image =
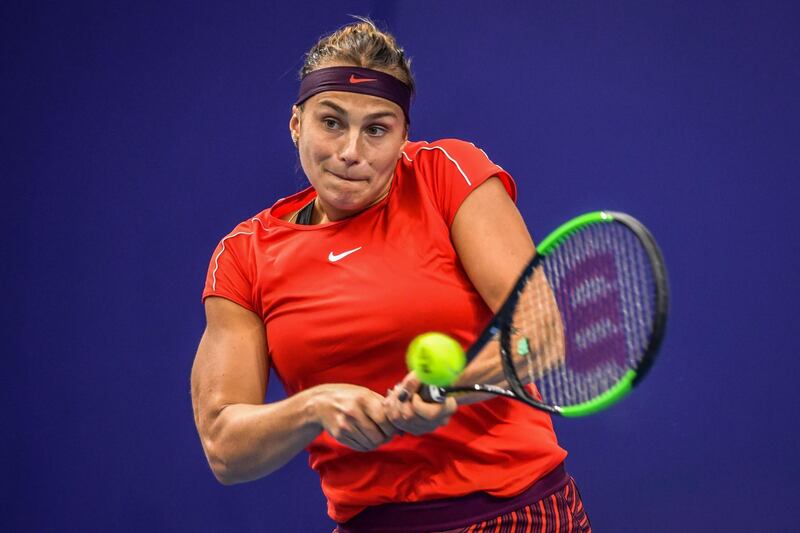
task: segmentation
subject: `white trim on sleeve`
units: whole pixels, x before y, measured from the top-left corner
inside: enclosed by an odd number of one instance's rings
[[[234,237],[241,235],[252,235],[256,231],[241,231],[236,233],[228,235],[222,239],[221,243],[222,247],[218,254],[214,257],[215,267],[212,273],[212,290],[216,292],[216,274],[219,267],[219,259],[222,254],[226,249],[225,241]],[[257,221],[265,229],[263,224],[261,220],[257,217],[253,217],[249,222]]]
[[[447,158],[449,160],[453,163],[468,185],[468,186],[472,187],[472,183],[457,161],[443,148],[439,146],[427,146],[418,148],[418,150],[439,150],[443,152]],[[407,158],[409,162],[414,162],[403,150],[402,154]]]

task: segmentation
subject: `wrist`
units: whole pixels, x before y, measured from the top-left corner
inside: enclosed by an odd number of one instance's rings
[[[298,398],[301,402],[301,414],[303,421],[303,425],[310,427],[320,432],[323,428],[321,412],[322,402],[322,386],[314,386],[298,394]]]

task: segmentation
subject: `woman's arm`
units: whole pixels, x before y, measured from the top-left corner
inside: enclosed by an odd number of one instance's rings
[[[499,179],[494,176],[482,184],[469,195],[458,209],[451,227],[451,240],[465,271],[478,292],[493,312],[498,311],[520,274],[535,252],[535,247],[522,217]],[[418,390],[420,382],[412,372],[395,388],[386,401],[390,419],[403,430],[409,421],[419,417],[422,408],[428,408],[417,395],[402,394],[403,389],[409,393]],[[484,383],[505,386],[505,378],[500,363],[497,343],[489,343],[486,349],[472,360],[468,368],[461,376],[458,383]],[[458,404],[469,404],[492,396],[482,394],[466,394],[458,397]],[[533,283],[547,284],[545,277],[537,274]],[[411,401],[397,401],[398,395],[411,397]],[[554,316],[558,316],[557,308],[553,306]]]
[[[494,313],[499,309],[522,270],[530,260],[535,251],[533,242],[522,217],[499,179],[494,176],[482,184],[468,196],[457,211],[451,227],[451,239],[464,269],[480,295]]]
[[[534,244],[521,215],[499,179],[493,177],[486,181],[466,198],[457,212],[451,227],[451,239],[464,269],[478,292],[493,312],[497,312],[502,305],[521,272],[536,252]],[[483,353],[479,353],[459,379],[459,383],[483,383],[504,386],[506,381],[499,363],[498,343],[489,343]],[[459,404],[469,403],[483,399],[484,395],[471,394],[459,397]],[[536,279],[537,283],[546,283],[545,279]]]
[[[321,431],[326,430],[339,442],[359,451],[372,449],[390,439],[394,429],[385,419],[380,395],[362,387],[334,384],[314,387],[278,402],[264,404],[269,367],[264,326],[257,315],[226,299],[211,296],[206,301],[207,328],[201,340],[192,370],[191,387],[195,420],[206,456],[217,479],[224,484],[238,483],[262,477],[279,468],[307,446]]]
[[[521,215],[498,178],[491,178],[466,198],[456,215],[451,230],[451,237],[462,264],[471,281],[493,312],[497,312],[503,304],[523,269],[535,254],[535,248]],[[526,295],[537,295],[536,316],[537,328],[527,328],[525,334],[532,353],[536,353],[542,365],[556,364],[564,358],[564,337],[562,320],[554,297],[542,269],[537,269],[530,279]],[[474,358],[459,380],[460,383],[483,383],[507,386],[500,364],[497,343],[490,343],[485,350]],[[459,403],[467,403],[481,399],[481,395],[470,395],[459,399]],[[517,308],[520,313],[532,312],[528,306]],[[527,376],[519,376],[523,382],[529,381]],[[521,317],[529,321],[531,316]]]

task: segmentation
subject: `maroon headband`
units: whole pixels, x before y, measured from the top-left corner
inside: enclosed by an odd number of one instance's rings
[[[410,122],[409,113],[412,92],[409,86],[393,76],[376,70],[358,67],[328,67],[312,71],[302,79],[299,94],[295,105],[300,105],[309,98],[319,93],[329,91],[341,91],[365,94],[379,97],[393,102],[402,108],[407,122]]]

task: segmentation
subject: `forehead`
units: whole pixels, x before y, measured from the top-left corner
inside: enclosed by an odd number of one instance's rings
[[[348,115],[355,117],[370,115],[378,113],[390,113],[399,119],[404,116],[401,108],[395,103],[380,97],[358,93],[347,92],[343,91],[327,91],[314,95],[305,102],[306,110],[315,110],[324,108],[331,109],[338,108]]]

